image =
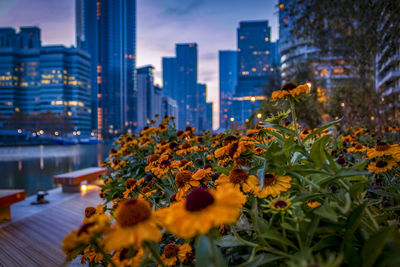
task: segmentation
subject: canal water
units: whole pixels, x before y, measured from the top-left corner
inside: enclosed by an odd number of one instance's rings
[[[24,146],[14,147],[0,147],[0,189],[25,189],[28,196],[35,194],[39,191],[44,191],[57,187],[51,182],[54,175],[89,167],[99,166],[107,156],[112,144],[79,144],[77,145],[64,146],[58,145]]]

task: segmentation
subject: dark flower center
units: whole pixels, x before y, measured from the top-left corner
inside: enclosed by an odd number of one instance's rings
[[[90,218],[92,216],[96,213],[96,208],[92,207],[87,207],[85,210],[85,216],[86,218]]]
[[[181,136],[184,132],[182,130],[178,130],[176,134],[178,135],[176,136]]]
[[[184,143],[183,145],[182,143],[182,149],[187,149],[191,147],[192,146],[188,143]]]
[[[385,142],[378,142],[375,147],[376,151],[385,151],[390,148],[390,144],[389,144]]]
[[[287,83],[283,86],[282,90],[284,90],[288,91],[293,89],[297,87],[295,84],[291,83]]]
[[[231,183],[236,184],[242,184],[243,182],[247,181],[248,177],[248,173],[245,170],[241,169],[233,169],[229,174],[229,179]]]
[[[162,160],[160,164],[160,167],[165,168],[171,165],[171,162],[168,160]]]
[[[276,181],[276,177],[272,174],[268,173],[264,175],[264,186],[268,186],[274,184]]]
[[[279,200],[275,202],[274,207],[277,208],[283,208],[287,207],[287,205],[286,201],[282,200]]]
[[[96,224],[94,223],[86,223],[88,224],[83,224],[80,228],[77,234],[79,236],[83,233],[88,233],[88,229],[94,225]]]
[[[202,210],[206,208],[214,203],[214,198],[206,189],[202,188],[196,188],[190,192],[186,199],[186,204],[185,206],[186,210],[191,211],[189,212],[194,212]]]
[[[175,182],[178,187],[183,187],[188,182],[191,180],[192,176],[191,172],[185,170],[178,173],[175,178]]]
[[[387,166],[389,164],[385,161],[379,161],[376,163],[376,167],[381,168],[383,168]]]
[[[126,181],[125,186],[126,184],[127,189],[129,189],[133,188],[136,183],[136,179],[132,178],[128,178]]]
[[[169,244],[167,244],[164,249],[164,253],[167,258],[177,257],[176,256],[178,255],[179,251],[179,246],[175,244],[171,243]]]
[[[357,149],[362,149],[362,145],[358,144],[354,147]]]
[[[160,157],[160,155],[156,154],[149,156],[147,159],[148,164],[153,163],[151,162],[157,161]]]
[[[138,199],[132,198],[120,204],[116,213],[116,219],[119,224],[124,227],[133,226],[150,218],[151,214],[151,208],[147,201]]]
[[[238,148],[238,143],[237,141],[235,142],[231,144],[230,144],[228,152],[228,154],[232,159],[234,155]]]

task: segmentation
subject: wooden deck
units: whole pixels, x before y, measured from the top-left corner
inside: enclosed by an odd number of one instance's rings
[[[12,221],[0,224],[0,266],[59,266],[64,262],[65,256],[61,250],[61,246],[64,236],[73,229],[79,227],[84,216],[84,211],[87,206],[95,206],[100,203],[100,199],[98,195],[99,189],[94,185],[90,185],[87,191],[80,193],[69,194],[61,192],[61,188],[51,190],[49,196],[45,197],[51,201],[50,204],[35,206],[30,206],[30,202],[34,200],[35,196],[29,197],[24,201],[13,205],[12,210]]]

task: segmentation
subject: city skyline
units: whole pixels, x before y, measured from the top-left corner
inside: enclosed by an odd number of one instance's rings
[[[150,1],[138,0],[137,5],[137,67],[150,64],[156,68],[154,72],[156,83],[161,83],[161,57],[173,56],[175,49],[175,43],[196,42],[199,46],[199,83],[207,83],[208,91],[207,100],[214,102],[214,129],[219,125],[219,110],[218,51],[236,49],[236,30],[240,20],[269,20],[271,27],[271,41],[277,40],[278,32],[277,1],[273,0],[267,1],[220,1],[216,3],[208,0],[198,1],[187,1],[183,3],[177,0],[169,1],[154,0]],[[74,1],[39,0],[34,2],[25,0],[17,1],[1,1],[0,6],[0,26],[6,26],[17,27],[27,25],[37,25],[42,29],[43,35],[42,39],[44,44],[54,44],[75,45],[75,6]]]

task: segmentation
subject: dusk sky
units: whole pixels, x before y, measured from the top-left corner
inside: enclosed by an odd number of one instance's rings
[[[278,40],[278,34],[277,0],[137,0],[137,66],[152,64],[155,68],[156,82],[161,84],[161,56],[173,56],[175,52],[175,43],[186,42],[196,42],[199,46],[199,82],[208,84],[208,101],[214,101],[214,129],[218,122],[218,50],[236,49],[236,29],[240,20],[269,20],[271,27],[272,41]],[[34,25],[39,26],[42,30],[42,43],[47,44],[63,44],[67,46],[75,45],[75,25],[74,10],[75,0],[0,0],[0,27],[10,26],[15,28]]]

